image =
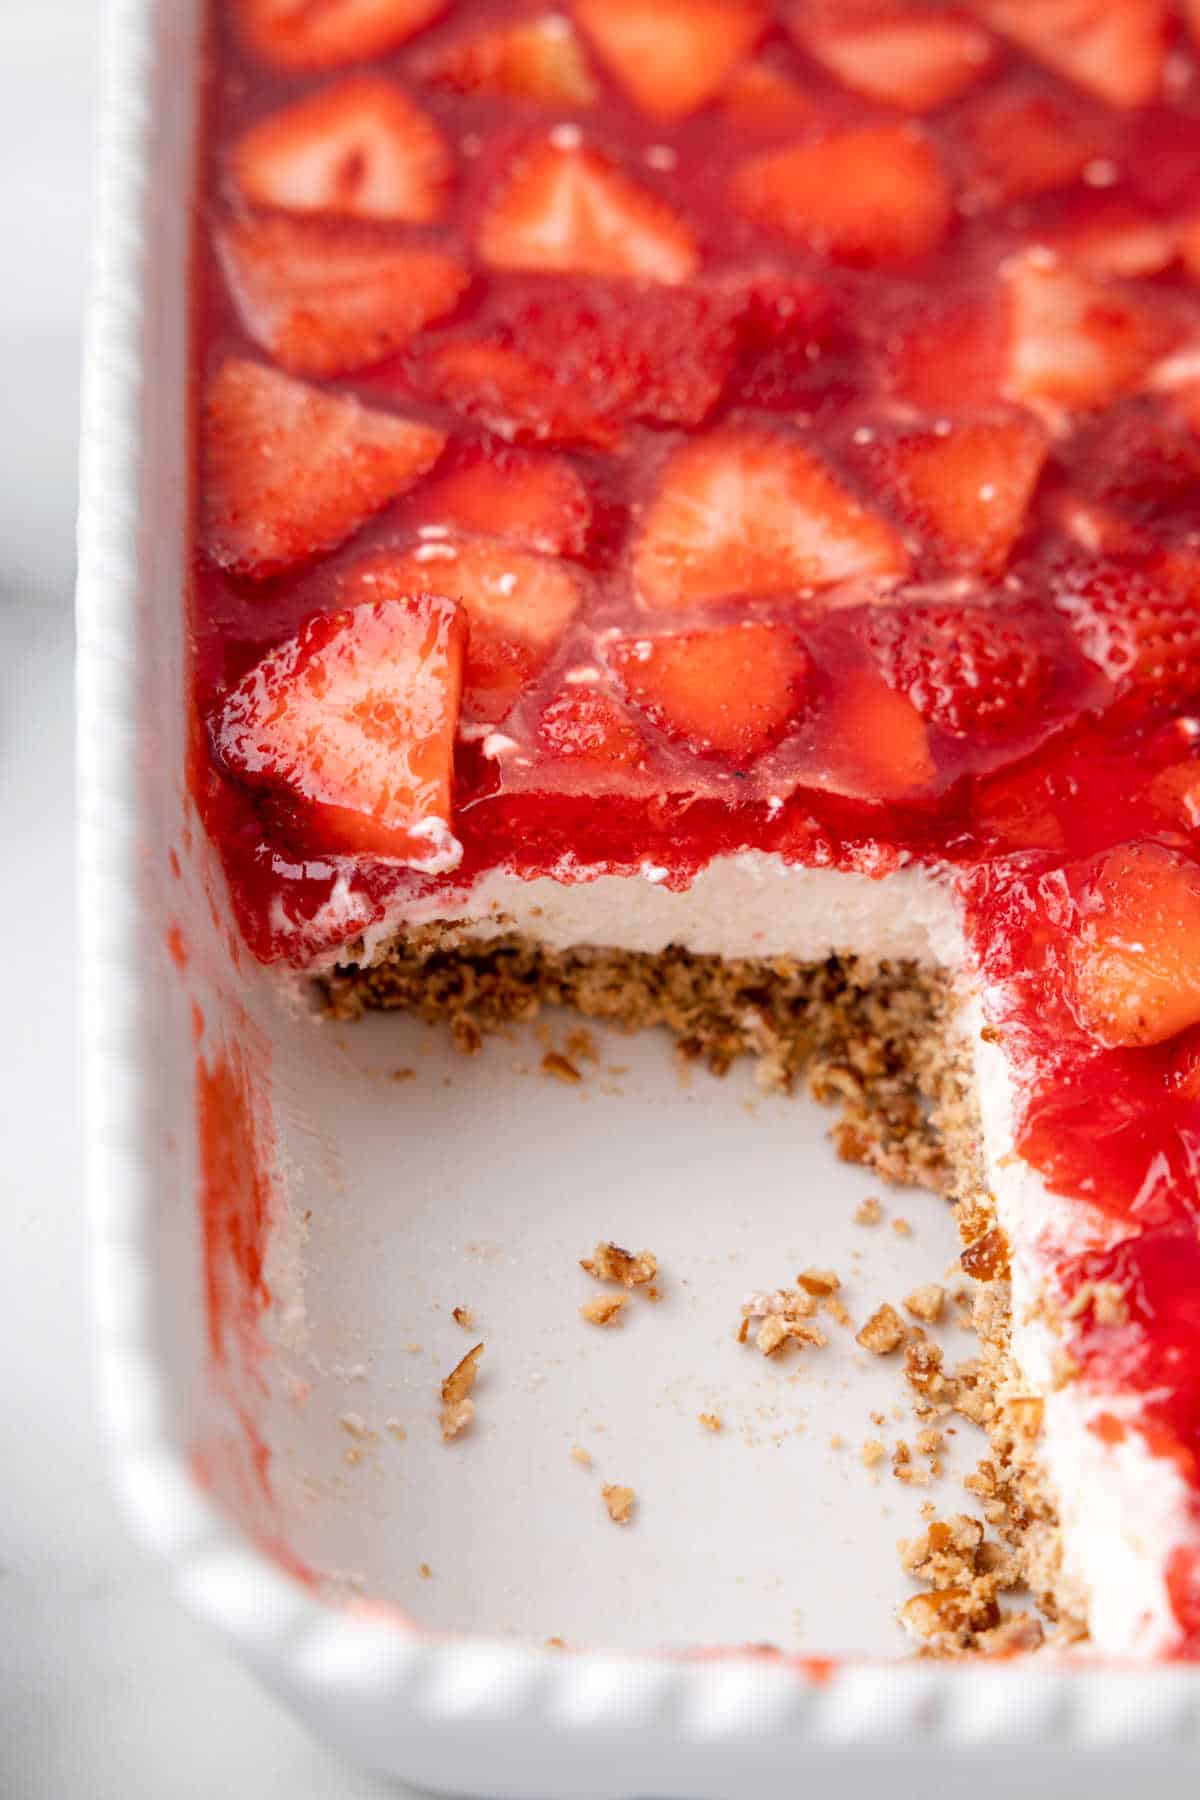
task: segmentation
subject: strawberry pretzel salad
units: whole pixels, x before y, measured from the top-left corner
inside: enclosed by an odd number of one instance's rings
[[[663,1024],[719,1073],[745,1053],[768,1085],[806,1078],[841,1101],[840,1151],[954,1199],[981,1337],[976,1378],[1008,1544],[1045,1615],[1093,1655],[1200,1658],[1200,5],[1154,0],[779,0],[320,0],[218,0],[210,20],[194,336],[198,470],[192,596],[195,791],[249,948],[342,1018],[389,1006],[448,1021],[464,1048],[551,1003],[629,1028]],[[968,1588],[935,1578],[935,1650],[967,1642]]]

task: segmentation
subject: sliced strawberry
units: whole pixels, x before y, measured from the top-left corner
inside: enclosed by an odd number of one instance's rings
[[[1153,1045],[1200,1022],[1200,868],[1157,843],[1130,843],[1107,853],[1096,866],[1081,904],[1081,922],[1066,942],[1066,956],[1073,1010],[1082,1027],[1107,1047]]]
[[[970,420],[946,421],[935,427],[880,431],[856,453],[873,478],[893,494],[899,509],[931,546],[945,569],[1000,573],[1023,526],[1029,503],[1048,450],[1047,432],[1029,415],[1017,412]]]
[[[759,225],[797,241],[835,262],[864,266],[888,265],[918,257],[936,248],[948,229],[952,214],[952,192],[932,145],[910,125],[880,125],[839,132],[753,157],[736,170],[733,181],[734,199]]]
[[[1061,663],[1062,650],[1037,613],[998,605],[922,602],[874,609],[866,621],[862,638],[890,688],[907,696],[924,720],[953,735],[1008,735],[1037,725],[1052,694]]]
[[[1171,764],[1157,773],[1148,787],[1148,797],[1152,806],[1173,824],[1195,833],[1200,827],[1200,763],[1193,759],[1184,762]],[[1197,1083],[1200,1089],[1200,1057],[1195,1071]],[[1190,1097],[1200,1098],[1200,1090]]]
[[[1157,395],[1137,395],[1111,406],[1089,430],[1078,432],[1071,446],[1074,492],[1107,518],[1106,541],[1115,535],[1112,527],[1124,523],[1151,535],[1200,528],[1200,436],[1191,423]]]
[[[577,577],[561,564],[490,538],[432,540],[406,552],[385,552],[354,564],[342,577],[342,597],[349,602],[369,596],[386,600],[417,587],[448,596],[461,604],[471,625],[465,671],[464,710],[475,718],[492,721],[503,717],[557,643],[580,602]]]
[[[1156,218],[1124,197],[1100,190],[1086,192],[1070,200],[1053,224],[1038,226],[1035,240],[1058,253],[1062,258],[1095,273],[1131,278],[1159,273],[1173,262],[1179,250],[1178,231],[1169,222]]]
[[[716,403],[734,359],[737,342],[734,323],[741,301],[723,294],[657,287],[632,295],[625,284],[563,279],[520,286],[498,297],[488,318],[467,337],[435,346],[423,360],[430,382],[443,398],[503,436],[612,445],[625,423],[638,418],[665,424],[699,424]]]
[[[1100,118],[1085,102],[1026,79],[1002,84],[984,93],[956,115],[949,130],[963,160],[967,197],[979,207],[1038,196],[1076,181],[1089,162],[1101,160],[1112,147],[1112,117]]]
[[[476,449],[463,453],[456,465],[422,485],[418,498],[419,514],[424,523],[505,540],[550,554],[578,554],[583,548],[591,518],[591,503],[580,477],[566,458],[497,445],[489,450]]]
[[[596,416],[585,397],[572,392],[532,358],[494,341],[465,338],[434,345],[422,358],[420,373],[426,385],[447,404],[506,440],[612,447],[619,435],[611,423]]]
[[[1167,0],[976,0],[985,19],[1042,64],[1102,100],[1119,107],[1136,108],[1151,102],[1160,85],[1166,40]]]
[[[745,426],[719,430],[680,446],[668,459],[633,552],[633,577],[640,600],[651,608],[686,608],[741,595],[792,595],[860,577],[892,577],[903,573],[907,558],[896,532],[866,508],[801,443]]]
[[[961,94],[981,77],[996,53],[992,38],[978,23],[959,11],[936,12],[887,4],[846,4],[841,0],[833,4],[801,6],[790,13],[787,22],[804,49],[848,87],[868,98],[916,113],[928,112]]]
[[[1063,262],[1052,253],[1034,249],[1012,258],[1002,271],[1007,289],[1011,334],[1007,386],[1012,399],[1077,410],[1101,406],[1136,387],[1152,363],[1174,346],[1180,333],[1166,314],[1155,309],[1138,291],[1108,282]]]
[[[939,305],[936,300],[925,301],[918,311],[882,336],[877,348],[881,379],[892,392],[920,409],[934,414],[986,408],[1000,399],[1006,371],[1009,339],[1008,322],[1002,300],[989,292],[980,297]]]
[[[225,765],[243,780],[268,792],[283,825],[305,848],[326,853],[365,855],[427,867],[452,868],[462,854],[450,833],[453,761],[466,630],[465,622],[451,600],[419,591],[308,620],[295,636],[270,652],[229,694],[216,729],[216,746]]]
[[[574,0],[574,12],[607,67],[641,110],[657,118],[676,119],[693,112],[713,98],[745,54],[751,49],[767,24],[767,10],[761,0],[675,0],[667,7],[658,0]]]
[[[596,99],[597,88],[578,37],[569,20],[559,13],[548,12],[483,30],[443,46],[422,64],[422,74],[430,83],[460,94],[499,96],[554,106],[588,106]]]
[[[910,699],[886,684],[875,670],[864,666],[851,666],[841,670],[832,696],[829,724],[834,765],[823,785],[873,801],[910,799],[929,787],[936,774],[925,723]]]
[[[689,227],[653,194],[633,182],[606,155],[550,138],[540,141],[520,159],[486,211],[479,230],[478,247],[483,260],[494,267],[633,278],[670,284],[686,281],[697,267],[697,249]]]
[[[1054,603],[1072,626],[1084,655],[1126,694],[1148,704],[1175,700],[1200,694],[1200,568],[1177,556],[1106,561],[1076,572],[1058,585]]]
[[[205,542],[212,559],[231,572],[263,578],[323,554],[347,539],[376,512],[412,485],[438,459],[446,434],[425,424],[364,407],[355,399],[321,392],[258,363],[231,357],[210,377],[204,398],[202,491]]]
[[[841,402],[862,382],[857,363],[857,347],[842,313],[835,306],[827,284],[804,276],[765,271],[739,275],[730,283],[729,294],[738,309],[737,327],[738,359],[726,389],[732,404],[776,410],[813,412],[825,401]]]
[[[806,698],[812,679],[812,662],[788,629],[756,621],[662,637],[623,639],[611,647],[610,658],[628,695],[667,734],[685,739],[693,749],[745,758],[756,756],[778,740]]]
[[[393,244],[350,226],[332,228],[300,218],[274,216],[228,223],[215,234],[218,253],[245,330],[285,368],[296,374],[330,376],[358,368],[395,353],[428,323],[453,310],[469,282],[468,270],[455,257],[433,247]]]
[[[327,69],[385,54],[424,28],[442,10],[447,0],[318,0],[235,0],[238,22],[246,43],[265,61],[287,71]]]
[[[645,758],[645,743],[625,709],[610,696],[592,687],[567,687],[545,708],[538,726],[538,735],[543,744],[558,757],[591,765],[625,768],[637,767]]]
[[[454,165],[437,125],[394,85],[378,77],[360,77],[319,90],[253,125],[235,142],[230,155],[230,175],[241,196],[249,202],[294,211],[426,223],[440,214]]]
[[[812,91],[804,87],[774,62],[760,59],[742,65],[731,75],[721,94],[720,105],[724,117],[739,130],[764,133],[795,132],[815,122],[828,123],[828,109]]]

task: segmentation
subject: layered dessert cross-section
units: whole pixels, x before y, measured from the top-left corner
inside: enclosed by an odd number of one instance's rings
[[[843,1151],[958,1194],[965,1262],[984,1292],[998,1453],[1037,1541],[1035,1587],[1102,1652],[1139,1657],[1200,1656],[1200,8],[1158,0],[574,0],[560,7],[477,0],[230,0],[214,8],[198,246],[198,497],[192,605],[196,799],[221,854],[242,934],[257,958],[318,984],[332,1011],[398,1006],[449,1019],[461,1041],[553,1002],[632,1027],[663,1023],[719,1070],[744,1051],[784,1084],[801,1073],[844,1100]]]

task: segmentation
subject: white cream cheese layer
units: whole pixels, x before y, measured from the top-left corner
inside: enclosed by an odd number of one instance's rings
[[[748,851],[714,858],[682,892],[665,885],[665,871],[647,863],[638,877],[599,874],[591,878],[526,880],[502,868],[487,872],[465,898],[451,891],[410,904],[366,933],[366,960],[398,930],[451,919],[466,922],[473,937],[515,932],[533,937],[555,950],[576,946],[611,947],[654,954],[675,943],[694,952],[731,958],[785,955],[816,962],[835,952],[853,952],[873,960],[909,958],[956,967],[964,957],[958,909],[948,881],[937,873],[913,865],[877,879],[863,873],[795,866],[762,852]]]

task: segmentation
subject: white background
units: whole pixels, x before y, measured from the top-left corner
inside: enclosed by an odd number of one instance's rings
[[[0,708],[0,909],[5,1027],[0,1046],[0,1800],[361,1800],[404,1792],[352,1773],[327,1755],[174,1602],[162,1573],[129,1537],[113,1503],[93,1421],[88,1375],[73,1032],[70,663],[78,316],[87,249],[94,0],[0,0]],[[991,1761],[972,1778],[979,1792],[1103,1796],[1194,1794],[1197,1766],[1106,1758],[1040,1783],[1025,1766]],[[904,1792],[894,1772],[878,1767],[845,1790]]]

